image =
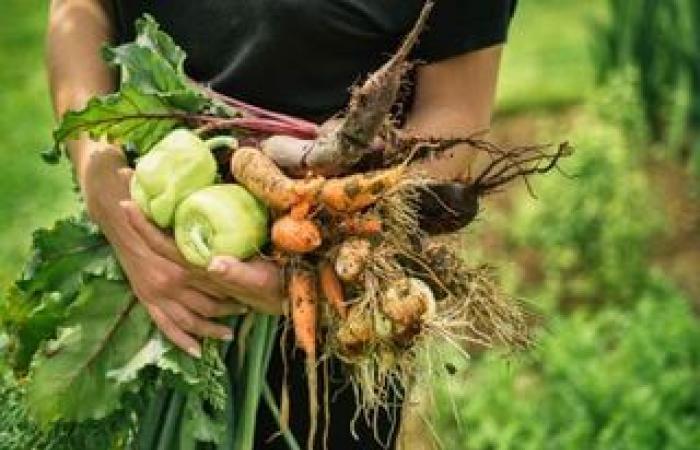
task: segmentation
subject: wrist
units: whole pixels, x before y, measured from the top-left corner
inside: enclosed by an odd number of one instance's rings
[[[92,141],[87,142],[81,141],[71,148],[71,154],[87,212],[91,220],[97,224],[112,244],[117,244],[125,239],[123,235],[129,231],[127,220],[119,202],[130,199],[128,181],[119,171],[127,166],[125,158],[120,150],[116,147]]]

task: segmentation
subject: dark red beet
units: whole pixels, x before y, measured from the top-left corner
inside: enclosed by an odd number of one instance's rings
[[[420,193],[419,208],[419,219],[421,228],[429,234],[436,234],[451,233],[459,230],[473,221],[478,212],[479,205],[477,192],[473,186],[458,182],[448,182],[440,183],[436,182],[429,185]]]

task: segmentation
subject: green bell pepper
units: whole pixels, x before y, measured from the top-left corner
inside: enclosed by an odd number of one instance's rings
[[[145,155],[138,160],[130,187],[130,193],[132,198],[148,218],[164,229],[171,225],[175,209],[180,201],[193,192],[215,182],[217,171],[217,164],[211,152],[213,148],[224,145],[236,146],[236,138],[225,136],[217,137],[204,141],[191,131],[184,129],[177,129],[168,134]]]
[[[174,233],[177,246],[187,260],[196,266],[207,266],[212,257],[224,255],[245,259],[255,254],[266,243],[268,236],[268,212],[266,207],[242,186],[233,184],[222,184],[203,188],[191,194],[180,203],[176,209],[174,221]]]

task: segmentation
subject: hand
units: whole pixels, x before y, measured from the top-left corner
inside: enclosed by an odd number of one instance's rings
[[[226,340],[232,340],[231,329],[210,319],[246,312],[247,308],[225,297],[210,286],[198,271],[182,259],[172,239],[147,221],[135,204],[130,201],[121,201],[120,205],[126,215],[127,220],[126,225],[132,229],[132,239],[114,246],[135,294],[144,305],[157,326],[173,343],[194,356],[199,356],[202,351],[196,337],[211,337]]]
[[[136,205],[128,201],[131,170],[125,167],[124,155],[118,148],[86,140],[81,143],[83,157],[81,161],[79,173],[84,196],[91,218],[98,223],[113,247],[135,294],[145,307],[158,327],[173,343],[194,356],[199,356],[202,350],[196,338],[204,336],[225,339],[232,337],[230,328],[209,319],[244,312],[242,307],[196,285],[189,271],[189,265],[181,260],[172,240],[150,224],[140,213]],[[153,233],[142,233],[132,224],[139,223],[129,219],[129,206],[133,209],[145,225],[149,225]],[[126,202],[127,214],[119,207],[122,201]]]
[[[224,258],[225,271],[221,272],[215,266],[211,272],[191,266],[183,260],[172,239],[148,221],[133,202],[129,201],[129,181],[132,171],[126,167],[122,152],[115,147],[86,140],[78,144],[81,157],[77,163],[80,182],[87,207],[91,217],[101,228],[112,245],[136,295],[145,306],[155,323],[172,342],[196,357],[202,351],[196,337],[208,336],[226,339],[230,338],[230,329],[209,319],[244,312],[242,305],[232,300],[238,294],[249,306],[273,313],[281,311],[279,271],[274,264],[262,261],[243,263]]]
[[[135,260],[137,268],[130,280],[135,291],[145,304],[155,322],[171,340],[191,353],[199,348],[189,334],[230,339],[230,330],[203,319],[245,312],[249,307],[265,313],[281,314],[282,303],[280,270],[275,263],[258,258],[248,262],[242,262],[230,257],[215,257],[207,270],[195,267],[183,259],[172,238],[150,223],[132,200],[119,203],[125,212],[129,223],[138,236],[146,245],[148,252]],[[154,260],[147,263],[143,260],[150,257]]]

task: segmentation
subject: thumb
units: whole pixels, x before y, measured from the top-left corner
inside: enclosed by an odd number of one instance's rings
[[[207,268],[208,272],[224,277],[228,274],[232,267],[235,271],[235,268],[240,264],[240,260],[230,256],[214,256],[211,260]]]
[[[262,270],[254,265],[243,262],[236,258],[229,256],[214,256],[207,269],[209,273],[211,273],[216,276],[222,281],[238,286],[240,288],[259,288],[265,285],[267,279],[265,271]]]

